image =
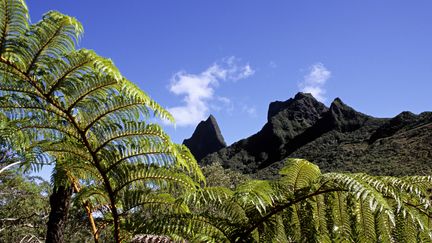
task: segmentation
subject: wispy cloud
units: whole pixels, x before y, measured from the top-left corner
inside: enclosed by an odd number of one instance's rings
[[[220,96],[216,96],[210,103],[209,106],[209,110],[213,110],[219,112],[222,110],[223,110],[229,114],[233,114],[232,113],[234,110],[234,103],[229,98]]]
[[[242,107],[242,111],[246,113],[250,116],[252,117],[256,117],[257,116],[257,112],[255,107],[246,105],[243,105]]]
[[[305,74],[303,81],[298,85],[301,92],[310,93],[318,100],[324,102],[326,99],[325,95],[326,91],[324,87],[327,81],[331,76],[331,72],[321,63],[316,63],[309,68],[309,72],[306,76]]]
[[[181,95],[185,97],[183,99],[184,105],[168,108],[168,110],[174,117],[178,126],[184,126],[195,125],[200,121],[205,119],[211,108],[210,102],[212,106],[217,107],[214,103],[218,102],[223,105],[231,105],[230,99],[226,97],[215,96],[215,89],[219,86],[221,81],[236,81],[250,77],[255,72],[249,64],[245,64],[241,65],[239,59],[235,57],[223,58],[221,61],[215,63],[202,72],[197,74],[193,74],[181,71],[173,75],[169,88],[170,92],[176,95]]]

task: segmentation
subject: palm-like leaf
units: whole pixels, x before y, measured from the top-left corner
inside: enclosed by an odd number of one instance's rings
[[[147,123],[152,114],[172,121],[172,116],[135,85],[122,76],[111,61],[101,57],[89,50],[76,50],[75,46],[83,31],[81,24],[74,18],[53,11],[45,14],[40,22],[30,26],[25,2],[17,0],[0,1],[0,103],[0,109],[11,120],[15,122],[17,128],[25,133],[30,142],[27,148],[29,152],[35,152],[34,163],[57,163],[56,167],[61,171],[66,171],[65,176],[77,186],[82,185],[80,200],[90,203],[94,209],[110,209],[104,212],[107,219],[113,223],[115,240],[120,241],[120,227],[123,218],[127,218],[130,211],[137,206],[147,204],[150,199],[156,202],[169,198],[158,195],[158,191],[167,192],[182,189],[195,189],[203,177],[195,160],[184,147],[173,144],[159,126]],[[133,200],[129,202],[129,190],[147,194],[150,196],[132,196]]]
[[[370,176],[363,174],[330,173],[321,174],[316,166],[304,160],[289,160],[281,172],[282,178],[272,181],[252,180],[240,186],[234,191],[224,188],[206,188],[183,196],[183,203],[189,205],[191,212],[178,214],[170,212],[165,216],[166,220],[151,222],[149,227],[154,231],[161,230],[164,234],[187,239],[200,239],[207,242],[251,242],[255,241],[270,242],[410,242],[420,240],[432,241],[430,222],[431,215],[429,192],[432,185],[430,177],[409,177],[399,178]],[[205,239],[200,236],[206,235]]]

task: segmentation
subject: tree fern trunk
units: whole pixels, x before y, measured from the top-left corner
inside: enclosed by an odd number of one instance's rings
[[[72,186],[60,186],[55,188],[50,198],[50,203],[51,209],[49,217],[49,220],[47,224],[48,227],[47,232],[46,243],[60,243],[64,242],[64,238],[63,234],[67,220],[68,212],[70,206],[72,193]]]

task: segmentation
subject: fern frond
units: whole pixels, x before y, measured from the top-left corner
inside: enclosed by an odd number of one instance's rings
[[[267,220],[257,229],[259,236],[259,242],[276,242],[281,243],[288,242],[288,240],[285,234],[285,231],[283,226],[282,219],[281,215],[276,215]]]
[[[142,102],[142,103],[153,111],[155,116],[169,121],[174,122],[174,119],[172,115],[165,109],[152,99],[143,91],[133,83],[126,79],[123,79],[121,84],[122,84],[121,88],[122,92],[128,94],[132,97],[138,101]]]
[[[239,225],[246,225],[248,222],[248,216],[242,206],[242,205],[233,198],[233,193],[230,189],[221,187],[208,187],[182,196],[182,201],[189,205],[193,210],[194,214],[205,216],[210,216],[219,218],[224,220],[228,222],[232,225],[236,224]]]
[[[76,50],[76,45],[83,30],[81,25],[76,19],[54,11],[47,13],[40,22],[30,25],[25,3],[20,0],[2,0],[0,4],[0,77],[3,81],[0,85],[0,113],[13,123],[26,140],[25,155],[29,162],[29,166],[40,166],[44,164],[56,164],[56,182],[68,187],[72,184],[81,184],[83,189],[80,197],[86,205],[95,204],[95,208],[101,208],[105,220],[113,224],[114,238],[120,242],[120,225],[135,213],[134,206],[157,205],[157,196],[163,202],[165,193],[177,194],[185,190],[195,191],[205,179],[198,165],[188,149],[183,146],[173,144],[160,127],[147,123],[152,113],[156,117],[173,120],[170,114],[134,84],[122,76],[111,60],[101,57],[89,50]],[[134,201],[127,201],[128,194],[133,192],[149,192],[142,197],[134,196]],[[149,197],[154,197],[154,203],[146,204],[151,201]],[[183,207],[176,202],[173,207]]]
[[[62,86],[66,89],[68,85],[74,86],[76,85],[80,85],[80,83],[88,83],[86,82],[76,82],[77,80],[73,78],[81,78],[88,73],[93,71],[93,62],[97,57],[94,52],[83,49],[82,50],[74,51],[63,57],[55,59],[50,59],[46,61],[47,62],[43,64],[50,68],[44,71],[43,76],[46,81],[46,94],[51,95],[57,90],[61,90]]]
[[[30,32],[25,37],[28,44],[28,48],[23,48],[20,53],[22,58],[21,61],[26,64],[23,68],[26,74],[37,75],[37,70],[41,68],[45,68],[44,63],[46,61],[53,58],[60,58],[65,53],[69,53],[75,49],[75,44],[83,31],[81,24],[74,18],[62,14],[54,11],[50,11],[44,15],[42,21],[30,27]]]
[[[175,144],[173,145],[175,149],[173,153],[173,157],[174,155],[176,159],[176,165],[180,168],[195,180],[205,185],[206,183],[205,177],[200,168],[194,157],[186,146],[182,144],[182,145]]]
[[[336,237],[339,241],[344,242],[349,242],[350,237],[351,233],[351,229],[348,212],[347,213],[346,200],[346,194],[345,194],[341,192],[335,192],[334,195],[333,218],[334,222],[334,226],[333,230]]]
[[[183,173],[177,173],[172,171],[165,168],[160,168],[150,167],[139,165],[128,164],[117,168],[115,171],[111,171],[110,178],[112,178],[113,190],[114,195],[118,193],[122,190],[128,189],[138,183],[144,183],[150,187],[153,187],[157,189],[173,189],[177,186],[180,186],[194,190],[198,186],[192,179]]]
[[[28,23],[29,19],[27,7],[23,0],[2,0],[0,3],[0,53],[1,57],[6,59],[11,60],[14,54],[14,49],[13,51],[14,44],[11,40],[15,39],[23,34],[27,31],[29,27]]]
[[[81,121],[87,121],[82,129],[87,132],[96,124],[103,124],[104,120],[119,121],[123,119],[131,120],[135,119],[139,119],[140,116],[147,116],[149,113],[149,109],[145,106],[145,102],[134,100],[120,96],[116,97],[106,98],[102,100],[95,99],[85,104],[85,109],[89,110],[93,110],[93,114],[82,112],[78,113],[82,115]],[[81,107],[77,109],[84,108],[84,107]]]
[[[319,167],[305,160],[301,159],[289,159],[286,163],[285,167],[282,168],[279,173],[283,177],[282,181],[286,183],[290,186],[295,190],[302,189],[300,188],[308,187],[320,177],[321,173]]]
[[[229,242],[229,238],[230,234],[235,228],[228,223],[223,220],[215,218],[207,217],[197,216],[190,214],[182,214],[178,215],[168,215],[165,217],[157,220],[146,226],[146,230],[150,232],[160,232],[167,235],[173,234],[178,235],[185,239],[203,239],[203,236],[207,236],[208,242]]]
[[[124,191],[120,196],[123,206],[121,209],[123,215],[127,215],[133,211],[143,211],[152,212],[159,211],[159,213],[163,213],[160,211],[165,211],[167,213],[173,213],[177,214],[184,213],[189,213],[190,211],[186,204],[182,204],[177,200],[170,194],[166,193],[153,193],[148,189],[135,189]]]
[[[326,214],[326,209],[328,206],[325,202],[325,196],[323,195],[316,195],[312,201],[315,203],[313,215],[314,215],[314,221],[316,225],[318,240],[320,242],[331,242],[330,239],[330,235],[328,229]]]
[[[143,122],[123,122],[121,123],[106,123],[94,129],[93,132],[96,142],[94,151],[97,153],[106,146],[111,143],[115,143],[116,140],[121,140],[127,138],[132,138],[136,137],[144,140],[144,144],[140,145],[147,148],[168,143],[169,139],[161,127],[155,124],[147,124]]]
[[[369,204],[364,200],[361,198],[359,198],[355,205],[356,214],[357,222],[358,227],[355,229],[358,237],[358,240],[362,242],[373,242],[375,241],[377,237],[375,233],[375,221],[374,214],[370,208],[369,209]]]
[[[252,210],[256,209],[260,214],[264,214],[268,209],[268,207],[274,204],[276,194],[273,189],[269,181],[261,180],[251,180],[239,186],[234,194],[234,198],[245,208],[250,205],[254,206],[250,209]]]
[[[93,211],[100,210],[104,211],[109,212],[109,208],[108,210],[110,200],[103,186],[101,185],[95,185],[91,187],[84,187],[76,196],[74,200],[83,203],[81,202],[87,201],[93,207]]]

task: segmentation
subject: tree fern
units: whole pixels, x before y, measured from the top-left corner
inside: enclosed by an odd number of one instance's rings
[[[0,74],[2,80],[0,87],[0,109],[16,126],[19,131],[23,131],[30,143],[27,147],[27,152],[35,154],[33,164],[56,163],[57,172],[56,185],[57,189],[70,190],[72,184],[77,188],[82,188],[79,199],[89,209],[100,210],[105,218],[112,225],[114,239],[118,242],[129,234],[125,232],[123,237],[120,228],[128,217],[128,212],[139,206],[147,205],[151,201],[153,205],[170,202],[169,197],[159,196],[182,189],[194,190],[203,177],[195,161],[184,147],[173,144],[160,127],[147,122],[152,115],[172,121],[172,116],[135,85],[122,76],[110,60],[100,57],[92,51],[82,49],[76,50],[76,44],[83,31],[81,24],[74,18],[52,11],[44,15],[42,21],[30,25],[25,2],[17,0],[5,0],[0,3]],[[60,181],[69,181],[65,185],[59,186]],[[98,232],[94,232],[96,241]],[[137,196],[138,192],[145,196]]]
[[[93,228],[95,242],[100,234],[119,242],[137,233],[161,233],[173,239],[212,242],[293,241],[297,242],[332,241],[401,241],[410,242],[431,240],[431,197],[432,178],[428,176],[404,177],[378,177],[361,174],[331,173],[322,174],[316,165],[300,159],[290,159],[281,171],[281,178],[272,181],[250,180],[234,190],[218,187],[200,188],[204,179],[198,166],[188,150],[183,146],[173,144],[159,126],[147,122],[153,116],[172,120],[171,115],[135,85],[120,74],[112,62],[88,50],[76,50],[76,44],[84,30],[76,19],[53,11],[46,14],[40,22],[30,25],[26,4],[19,0],[2,0],[0,6],[0,109],[6,118],[24,138],[24,148],[32,165],[55,163],[56,169],[54,195],[59,195],[67,207],[72,187],[78,194],[74,199],[85,207],[91,220],[94,211],[103,216]]]
[[[151,226],[167,235],[181,236],[185,239],[204,239],[209,242],[329,242],[402,242],[431,241],[429,194],[427,189],[432,186],[429,177],[408,177],[400,178],[371,176],[362,174],[329,173],[321,174],[316,166],[304,160],[289,160],[282,170],[282,178],[271,181],[253,180],[241,185],[234,191],[224,188],[204,188],[182,197],[182,203],[188,205],[190,211],[179,214],[168,212],[166,221],[155,220]],[[208,237],[198,238],[204,234]],[[288,175],[292,178],[284,178]]]

